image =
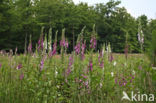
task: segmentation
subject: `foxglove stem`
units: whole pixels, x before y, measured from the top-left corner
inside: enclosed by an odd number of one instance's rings
[[[76,54],[79,54],[80,52],[81,47],[80,46],[80,42],[78,42],[74,49],[75,49]]]
[[[112,54],[112,52],[111,55],[109,56],[109,60],[111,63],[114,59],[114,58]]]
[[[43,70],[44,64],[46,57],[47,56],[43,57],[40,63],[40,72]]]
[[[69,62],[68,67],[66,72],[67,76],[70,74],[72,65],[73,63],[73,56],[70,56],[69,58]]]
[[[51,57],[55,55],[57,50],[57,44],[56,41],[53,45],[53,50],[49,53],[49,57]]]
[[[85,42],[84,44],[83,42],[81,49],[81,59],[84,60],[85,56],[84,54],[86,46]]]
[[[126,60],[128,56],[128,45],[126,45],[125,48],[124,52],[125,54]]]
[[[89,63],[89,67],[88,65],[90,71],[94,70],[93,69],[93,65],[91,60]]]
[[[91,44],[90,47],[91,48],[95,49],[96,45],[96,38],[93,36],[90,41]]]
[[[24,78],[24,74],[23,72],[20,76],[20,80],[22,80]]]
[[[31,53],[32,51],[32,43],[30,43],[28,47],[28,52]]]
[[[0,62],[0,67],[1,69],[2,65]]]

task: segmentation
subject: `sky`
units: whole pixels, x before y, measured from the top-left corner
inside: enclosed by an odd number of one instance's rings
[[[137,18],[139,16],[143,14],[145,14],[148,18],[149,19],[156,19],[156,0],[120,0],[121,2],[122,3],[118,6],[122,7],[124,6],[126,8],[128,13],[129,13],[133,16]],[[106,3],[110,0],[73,0],[75,4],[78,4],[80,2],[85,2],[89,4],[89,5],[93,5],[97,3]]]

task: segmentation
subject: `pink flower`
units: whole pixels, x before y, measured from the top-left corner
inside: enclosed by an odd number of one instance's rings
[[[44,66],[44,62],[46,58],[46,57],[47,56],[43,57],[40,63],[40,71],[42,71]]]
[[[75,49],[75,51],[78,55],[80,52],[80,42],[78,42],[74,49]]]
[[[22,80],[24,78],[24,74],[23,72],[20,76],[20,80]]]
[[[66,40],[64,39],[60,41],[60,46],[68,48],[68,41],[64,41]]]
[[[88,77],[82,74],[81,76],[86,79]]]
[[[90,41],[91,45],[90,44],[90,48],[94,48],[95,50],[96,44],[96,38],[93,36]]]
[[[71,72],[71,67],[73,63],[73,56],[70,56],[69,58],[69,62],[68,67],[66,73],[68,76]]]
[[[0,62],[0,67],[1,69],[2,65]]]
[[[103,68],[104,67],[103,56],[104,55],[102,49],[100,53],[99,52],[98,60],[100,67]]]
[[[89,70],[92,71],[93,69],[93,65],[91,60],[89,63]]]
[[[109,60],[111,63],[114,59],[114,58],[112,54],[112,52],[111,55],[109,56]]]
[[[49,57],[51,57],[56,54],[57,45],[56,42],[53,44],[53,50],[49,53]]]
[[[84,54],[86,46],[85,42],[84,44],[83,42],[81,49],[81,58],[83,61],[85,57]]]
[[[138,68],[140,70],[142,70],[142,66],[140,64]]]
[[[43,40],[43,36],[41,36],[38,42],[38,50],[43,49],[43,45],[44,41]]]
[[[20,69],[22,68],[22,64],[20,64],[15,68]]]

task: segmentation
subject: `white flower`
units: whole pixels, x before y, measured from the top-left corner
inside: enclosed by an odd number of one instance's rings
[[[127,66],[127,63],[125,61],[124,65]]]
[[[113,64],[115,66],[117,63],[115,60]]]
[[[112,78],[114,75],[114,73],[112,71],[111,74]]]
[[[132,71],[133,75],[135,75],[135,71],[134,70]]]
[[[103,83],[100,83],[100,87],[101,89],[103,85],[101,84]]]

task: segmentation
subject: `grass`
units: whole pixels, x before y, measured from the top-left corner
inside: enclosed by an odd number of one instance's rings
[[[129,95],[131,95],[131,92],[143,94],[152,94],[156,95],[156,72],[151,68],[150,63],[145,55],[135,54],[129,54],[127,60],[123,54],[113,54],[113,58],[111,62],[109,59],[111,54],[107,53],[104,53],[103,57],[100,57],[100,60],[104,62],[104,66],[100,67],[98,58],[99,54],[97,53],[92,56],[91,53],[85,54],[85,58],[83,61],[79,55],[72,54],[66,55],[68,54],[62,54],[65,56],[56,55],[51,58],[49,58],[47,54],[37,54],[33,55],[31,54],[23,55],[14,55],[0,54],[0,64],[3,64],[0,68],[0,103],[61,103],[131,103],[130,101],[126,100],[121,101],[123,90]],[[89,66],[89,62],[92,58],[93,70],[91,70],[91,66]],[[73,57],[73,63],[68,57],[72,55]],[[43,69],[41,71],[41,65],[43,65]],[[20,69],[19,65],[23,65]],[[145,101],[142,102],[145,103]]]

